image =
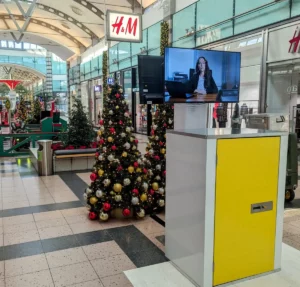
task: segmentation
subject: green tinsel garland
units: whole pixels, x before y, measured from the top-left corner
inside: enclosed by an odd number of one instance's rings
[[[160,48],[160,52],[161,56],[163,56],[165,51],[165,48],[169,46],[169,26],[168,22],[164,21],[161,24],[161,35]]]

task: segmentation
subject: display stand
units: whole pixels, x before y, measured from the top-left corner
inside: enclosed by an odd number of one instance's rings
[[[205,287],[210,287],[236,281],[260,274],[277,271],[281,268],[281,255],[283,228],[283,221],[288,134],[283,132],[263,131],[252,129],[233,130],[229,129],[199,129],[185,132],[173,131],[168,131],[167,136],[166,215],[166,255],[176,267],[198,286]]]

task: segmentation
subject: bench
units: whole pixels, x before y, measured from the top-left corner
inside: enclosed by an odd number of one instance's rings
[[[88,149],[84,149],[64,150],[60,150],[54,151],[53,156],[53,168],[54,172],[70,171],[85,170],[90,170],[92,169],[95,162],[95,154],[97,150],[96,148],[92,148]]]

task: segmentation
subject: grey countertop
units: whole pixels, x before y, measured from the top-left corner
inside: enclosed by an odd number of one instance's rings
[[[288,134],[287,132],[275,131],[265,130],[249,129],[245,129],[235,130],[227,128],[220,128],[212,129],[214,128],[210,128],[208,129],[183,130],[168,130],[167,133],[170,134],[175,134],[194,137],[209,139],[228,138],[233,138],[266,137],[283,136]]]

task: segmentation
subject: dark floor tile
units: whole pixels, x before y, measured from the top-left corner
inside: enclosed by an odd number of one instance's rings
[[[164,245],[165,245],[165,235],[160,235],[162,236],[157,236],[156,239],[161,243]]]
[[[132,251],[127,253],[126,254],[135,265],[138,269],[139,268],[151,265],[153,264],[150,264],[150,259],[147,254],[143,251],[132,252]]]
[[[19,244],[7,246],[4,246],[2,255],[1,260],[6,260],[18,258],[35,255],[42,254],[43,252],[41,241],[34,241],[32,242],[31,242]]]
[[[0,217],[7,217],[21,215],[31,214],[32,212],[32,207],[25,207],[23,208],[9,209],[1,211],[0,213]]]
[[[148,265],[153,265],[162,263],[167,262],[170,260],[165,256],[164,252],[157,247],[156,248],[155,250],[145,250],[146,256],[149,258]]]
[[[17,165],[17,163],[15,162],[10,162],[6,161],[8,162],[1,162],[0,165],[4,165],[2,166],[7,165],[5,166],[12,165]]]
[[[11,173],[18,172],[18,169],[9,169],[11,170],[7,169],[5,170],[0,170],[0,173],[4,173],[3,174],[7,173]]]
[[[66,249],[73,248],[81,246],[81,245],[78,241],[75,235],[68,235],[70,236],[65,236],[57,238],[53,238],[49,239],[41,240],[42,246],[44,253],[56,251]]]
[[[89,245],[98,243],[105,242],[113,240],[111,236],[109,235],[107,231],[103,230],[98,231],[90,232],[86,233],[76,234],[77,239],[82,247],[84,245]]]

